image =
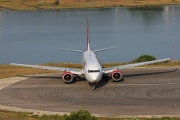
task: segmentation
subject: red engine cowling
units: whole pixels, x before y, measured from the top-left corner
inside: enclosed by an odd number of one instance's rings
[[[70,72],[65,72],[62,74],[62,78],[64,82],[69,83],[73,81],[74,77],[72,73]]]
[[[111,74],[111,78],[115,81],[117,81],[121,80],[122,76],[122,74],[120,70],[114,70]]]

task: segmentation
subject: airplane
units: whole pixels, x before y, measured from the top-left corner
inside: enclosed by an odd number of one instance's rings
[[[156,60],[145,62],[135,63],[118,66],[111,67],[107,68],[102,68],[102,66],[97,58],[96,53],[99,52],[115,48],[119,47],[120,46],[116,46],[102,49],[96,50],[91,50],[90,46],[89,29],[88,17],[87,16],[86,25],[87,23],[86,37],[87,47],[85,51],[77,50],[70,49],[60,48],[62,50],[80,53],[82,54],[82,69],[69,68],[59,67],[42,66],[38,65],[19,64],[17,63],[10,63],[10,65],[18,66],[35,68],[51,70],[64,72],[62,74],[62,80],[66,83],[71,83],[77,78],[82,75],[84,75],[85,78],[89,83],[93,90],[94,90],[98,87],[98,83],[102,80],[103,76],[109,75],[113,81],[119,81],[121,80],[123,76],[121,70],[133,67],[140,66],[148,64],[159,63],[159,62],[170,61],[171,59],[172,58],[168,58]]]

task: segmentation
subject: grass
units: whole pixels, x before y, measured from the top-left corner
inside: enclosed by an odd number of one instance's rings
[[[102,8],[109,7],[122,6],[129,7],[142,6],[146,6],[167,5],[176,4],[180,4],[180,0],[60,0],[60,1],[59,5],[54,5],[55,0],[0,0],[0,8],[4,8],[14,10],[28,10],[47,9],[52,9],[57,10],[64,9],[68,9],[87,8]]]
[[[8,111],[4,110],[0,110],[0,120],[38,120],[38,119],[32,116],[31,117],[32,113],[18,112]]]
[[[47,73],[51,73],[55,71],[53,71],[38,69],[30,68],[22,67],[7,65],[0,64],[0,79],[10,77],[15,77],[25,75],[38,74]]]
[[[58,72],[56,71],[44,70],[40,69],[28,68],[24,67],[14,66],[2,64],[0,64],[0,79],[10,77],[16,77],[24,75],[39,74],[45,73],[49,73]],[[81,64],[71,63],[50,63],[52,62],[48,63],[41,64],[39,65],[49,66],[62,67],[73,68],[77,68],[81,69],[82,68]],[[172,66],[180,66],[180,61],[170,61],[168,62],[157,63],[155,64],[142,66],[145,67],[155,67]],[[132,62],[127,62],[129,63],[103,63],[102,65],[104,68],[109,67],[117,66],[127,64]]]
[[[144,67],[165,67],[163,66],[167,67],[169,67],[173,66],[171,67],[176,66],[180,66],[180,61],[179,60],[177,61],[170,61],[158,63],[153,64],[149,65],[144,65]]]
[[[55,62],[57,63],[50,62],[48,63],[44,63],[40,65],[47,66],[61,67],[74,68],[82,68],[82,65],[81,64],[73,63],[61,63]]]
[[[180,118],[174,118],[176,117],[172,118],[168,117],[158,118],[112,118],[96,117],[96,118],[92,116],[91,118],[91,114],[89,115],[88,113],[79,113],[79,111],[83,111],[85,110],[80,110],[76,112],[73,112],[69,115],[62,115],[64,116],[58,115],[41,115],[43,116],[35,115],[31,114],[33,113],[17,112],[2,110],[0,110],[0,119],[3,120],[74,120],[76,119],[72,119],[78,116],[78,114],[81,118],[83,115],[84,114],[86,116],[90,116],[90,119],[84,119],[87,120],[180,120]],[[81,120],[82,119],[78,119],[76,120]],[[83,118],[82,120],[84,120]]]

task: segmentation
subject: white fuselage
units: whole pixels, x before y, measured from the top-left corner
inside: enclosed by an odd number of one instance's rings
[[[82,57],[82,63],[84,75],[87,81],[91,83],[97,83],[102,79],[103,73],[102,67],[97,58],[94,52],[90,50],[86,50],[83,54]]]

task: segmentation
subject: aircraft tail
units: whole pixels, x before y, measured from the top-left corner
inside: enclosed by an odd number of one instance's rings
[[[86,39],[87,43],[87,47],[86,50],[90,50],[90,44],[89,31],[88,19],[88,15],[87,17],[87,28],[86,32],[87,36],[87,41]],[[58,49],[74,52],[83,53],[85,51],[71,49],[61,48]]]
[[[89,32],[89,28],[88,19],[88,15],[87,17],[87,28],[86,33],[87,31],[86,35],[87,33],[87,40],[86,38],[87,44],[87,50],[90,50],[90,43]]]

